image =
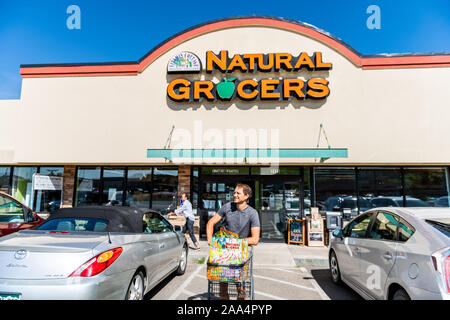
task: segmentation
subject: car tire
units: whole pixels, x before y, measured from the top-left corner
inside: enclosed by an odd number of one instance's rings
[[[411,299],[407,293],[404,289],[398,289],[394,294],[393,296],[393,300],[411,300]]]
[[[332,281],[336,284],[339,285],[342,283],[341,276],[341,275],[338,262],[337,257],[334,251],[332,251],[330,255],[329,265],[330,269],[330,273]]]
[[[143,300],[144,296],[144,276],[143,274],[140,270],[139,272],[135,273],[128,287],[126,296],[125,300]]]
[[[176,275],[182,275],[185,273],[187,265],[187,261],[188,249],[187,245],[184,245],[182,250],[181,253],[179,265],[176,271]]]

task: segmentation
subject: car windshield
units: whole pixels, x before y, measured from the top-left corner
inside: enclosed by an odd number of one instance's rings
[[[430,224],[435,228],[444,234],[448,237],[450,237],[450,218],[434,218],[432,219],[426,219],[425,221]]]
[[[83,231],[100,232],[105,231],[107,225],[107,221],[102,219],[94,218],[88,218],[79,217],[75,218],[60,218],[49,220],[43,223],[43,224],[36,228],[37,230],[60,231],[66,232],[79,231]]]
[[[15,201],[10,198],[0,194],[0,222],[7,223],[20,223],[25,222],[24,212],[23,208],[19,203]]]

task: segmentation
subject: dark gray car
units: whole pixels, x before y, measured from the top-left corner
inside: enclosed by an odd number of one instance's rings
[[[154,211],[121,207],[82,207],[84,208],[62,209],[55,213],[45,222],[33,230],[22,231],[0,238],[0,299],[123,299],[140,300],[147,292],[172,273],[183,274],[186,270],[188,247],[180,227],[173,227],[163,216]]]

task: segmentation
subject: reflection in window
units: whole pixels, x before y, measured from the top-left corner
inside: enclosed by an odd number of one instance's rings
[[[217,184],[212,182],[205,182],[204,185],[202,197],[202,206],[204,209],[208,209],[215,210],[216,208],[216,196]]]
[[[124,181],[125,173],[125,168],[105,167],[103,171],[103,187],[102,204],[109,206],[114,206],[116,205],[121,206],[123,202]]]
[[[1,195],[0,196],[0,223],[21,223],[25,221],[24,218],[24,214],[23,207],[18,203],[14,201],[8,197]]]
[[[217,183],[217,189],[218,205],[218,209],[219,209],[225,204],[231,201],[233,201],[233,196],[236,184],[237,183]]]
[[[311,192],[310,173],[310,168],[304,168],[304,174],[303,178],[304,184],[304,209],[305,215],[308,214],[310,214],[311,202]]]
[[[359,168],[358,172],[359,190],[359,194],[370,202],[364,206],[360,202],[360,211],[366,210],[372,207],[394,207],[403,206],[402,201],[403,201],[402,190],[402,177],[400,168]]]
[[[0,192],[9,193],[9,185],[11,169],[10,167],[0,167]]]
[[[142,207],[149,208],[150,206],[151,188],[151,184],[152,168],[128,168],[127,190],[126,205],[131,206],[138,207]]]
[[[356,238],[365,238],[366,236],[367,229],[370,223],[372,215],[373,215],[371,212],[370,214],[366,214],[362,215],[354,220],[351,224],[346,227],[346,236]]]
[[[44,212],[47,213],[52,213],[59,209],[61,205],[62,190],[61,189],[57,190],[36,190],[35,193],[34,208],[35,212],[40,213]],[[52,176],[63,177],[64,173],[64,167],[39,167],[39,175],[45,175]]]
[[[143,216],[143,232],[146,233],[161,233],[173,231],[172,230],[170,223],[164,219],[159,215],[155,213],[148,213]]]
[[[75,202],[77,207],[78,206],[98,205],[100,201],[100,181],[101,167],[86,167],[84,168],[79,168],[78,171],[76,186],[77,186],[76,198]]]
[[[262,201],[262,205],[261,210],[280,210],[284,209],[283,206],[283,194],[284,190],[283,183],[268,184],[262,183],[262,195],[261,199]]]
[[[448,207],[449,187],[446,178],[447,174],[447,169],[441,168],[406,168],[405,171],[406,203],[407,207],[417,206],[421,207],[430,206],[443,206]]]
[[[290,213],[295,214],[299,214],[300,212],[300,196],[299,183],[285,183],[285,207],[289,214]]]
[[[37,167],[14,167],[13,173],[12,192],[12,196],[19,201],[23,203],[28,207],[32,207],[31,201],[32,197],[32,182],[33,174],[37,173]]]
[[[377,215],[369,235],[369,238],[383,240],[395,240],[396,236],[396,232],[398,223],[395,217],[389,213],[385,213],[379,212]]]
[[[398,239],[400,241],[405,242],[412,236],[415,231],[415,229],[409,224],[405,221],[403,219],[399,218]]]
[[[177,207],[177,197],[178,175],[178,168],[154,168],[153,179],[152,208],[156,210],[165,210],[170,206],[172,210]]]
[[[334,168],[328,167],[326,168],[315,168],[314,172],[316,191],[316,203],[320,210],[329,211],[340,211],[343,209],[350,209],[357,214],[358,210],[356,203],[355,176],[355,172],[354,168]]]

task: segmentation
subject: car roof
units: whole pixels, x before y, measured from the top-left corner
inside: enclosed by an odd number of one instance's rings
[[[419,219],[444,218],[450,217],[450,208],[444,207],[378,207],[380,208],[371,209],[376,211],[379,210],[391,211],[395,213],[407,215],[412,216]]]
[[[85,206],[87,207],[63,208],[59,209],[48,218],[47,221],[62,218],[94,218],[106,220],[108,221],[108,225],[105,231],[116,232],[125,232],[138,233],[142,232],[143,224],[143,215],[147,213],[159,213],[153,210],[142,208],[137,208],[121,206]]]

